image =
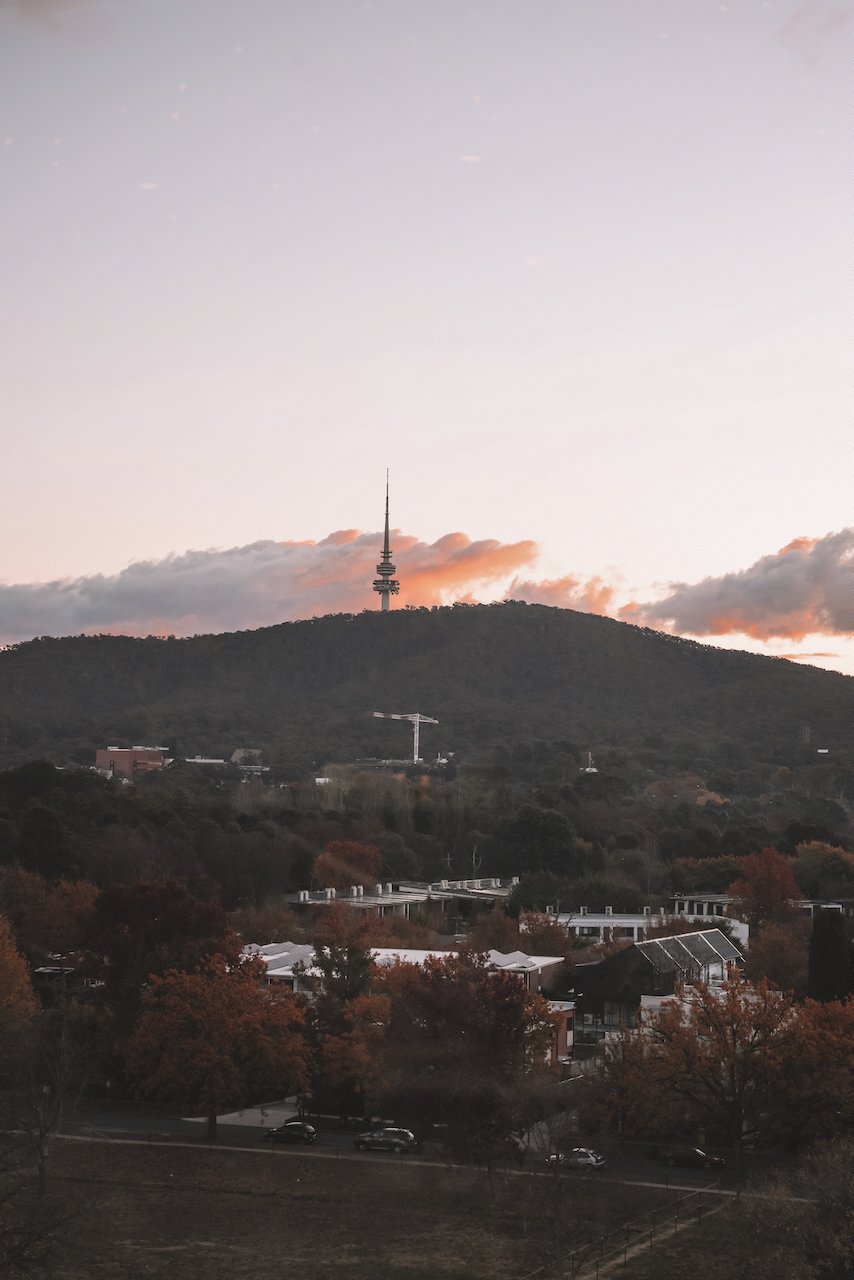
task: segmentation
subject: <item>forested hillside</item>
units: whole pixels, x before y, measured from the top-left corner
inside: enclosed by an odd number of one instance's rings
[[[269,763],[291,775],[331,760],[406,754],[410,739],[408,726],[373,720],[366,713],[419,711],[439,719],[439,728],[426,731],[423,754],[452,751],[469,760],[524,740],[566,741],[582,748],[647,746],[677,760],[725,741],[747,748],[757,760],[803,761],[802,728],[811,726],[814,745],[841,745],[854,722],[854,681],[849,677],[743,653],[723,651],[592,615],[512,602],[498,605],[339,615],[247,632],[174,639],[103,636],[35,640],[0,652],[0,768],[42,756],[57,763],[90,761],[98,744],[163,743],[179,754],[229,754],[237,746],[260,748]]]

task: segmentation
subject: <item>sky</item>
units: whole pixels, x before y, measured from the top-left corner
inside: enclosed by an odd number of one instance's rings
[[[370,586],[380,548],[386,467],[390,470],[392,543],[403,605],[514,598],[589,610],[704,640],[854,673],[854,517],[852,513],[850,64],[854,8],[828,0],[175,0],[0,0],[0,148],[3,500],[0,504],[0,643],[81,631],[183,635],[377,607]]]

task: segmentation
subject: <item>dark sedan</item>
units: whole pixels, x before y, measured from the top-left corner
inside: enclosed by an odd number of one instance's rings
[[[726,1162],[723,1158],[710,1155],[698,1147],[671,1149],[660,1152],[659,1159],[669,1167],[695,1168],[707,1170],[726,1167]]]
[[[354,1144],[358,1151],[381,1150],[402,1153],[416,1150],[419,1144],[415,1136],[410,1130],[390,1127],[384,1127],[377,1130],[361,1134],[354,1140]]]
[[[307,1145],[312,1144],[317,1141],[317,1130],[310,1124],[300,1121],[291,1121],[277,1127],[269,1129],[264,1134],[264,1140],[276,1143],[299,1143]]]

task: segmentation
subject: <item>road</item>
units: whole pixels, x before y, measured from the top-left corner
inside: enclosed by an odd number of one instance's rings
[[[342,1131],[338,1126],[318,1124],[318,1142],[310,1146],[268,1143],[264,1139],[266,1126],[256,1121],[250,1124],[229,1123],[218,1127],[218,1137],[215,1144],[208,1143],[205,1124],[196,1120],[186,1120],[145,1110],[88,1107],[80,1110],[66,1126],[61,1136],[77,1141],[112,1141],[135,1145],[164,1144],[195,1148],[214,1146],[218,1149],[263,1155],[295,1155],[304,1158],[362,1161],[394,1160],[403,1165],[445,1167],[449,1162],[442,1156],[439,1143],[427,1141],[418,1153],[399,1156],[382,1152],[359,1153],[354,1146],[354,1131]],[[611,1158],[604,1170],[555,1170],[547,1165],[544,1158],[531,1151],[523,1166],[512,1164],[506,1171],[513,1176],[557,1176],[570,1179],[591,1179],[688,1192],[705,1189],[723,1196],[733,1196],[739,1193],[739,1180],[732,1170],[722,1170],[711,1176],[703,1171],[681,1169],[675,1174],[640,1154],[624,1150]]]

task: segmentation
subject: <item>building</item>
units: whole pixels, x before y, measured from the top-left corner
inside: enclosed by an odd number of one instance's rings
[[[571,937],[582,943],[599,944],[620,941],[638,942],[644,939],[649,929],[666,923],[668,917],[678,916],[698,920],[711,928],[717,921],[725,921],[740,945],[746,945],[749,938],[749,925],[724,909],[722,903],[712,903],[711,899],[724,899],[727,895],[707,895],[702,900],[683,902],[681,910],[675,904],[683,900],[678,896],[671,898],[669,907],[656,910],[646,906],[641,913],[621,913],[608,906],[601,912],[593,912],[583,905],[573,912],[558,912],[554,917]],[[716,910],[693,912],[698,905],[718,906]],[[734,899],[726,898],[727,903],[734,903]],[[683,909],[690,906],[691,910]]]
[[[678,987],[703,982],[714,985],[725,980],[733,966],[743,965],[743,953],[718,929],[711,929],[638,942],[596,963],[577,964],[575,969],[577,1014],[575,1048],[577,1057],[592,1057],[602,1042],[626,1028],[637,1029],[642,1008],[653,1007],[657,999],[674,995]]]
[[[131,782],[140,774],[161,770],[169,761],[166,747],[134,746],[130,748],[111,746],[104,749],[97,749],[95,766],[96,770],[106,776],[118,777]]]
[[[371,890],[357,884],[340,891],[333,888],[317,890],[302,890],[283,897],[299,911],[312,907],[326,907],[338,902],[358,910],[367,911],[380,917],[396,916],[411,919],[440,915],[452,929],[461,928],[482,910],[489,910],[498,902],[506,899],[519,877],[506,880],[486,877],[461,880],[441,880],[433,883],[405,882],[378,884]]]

